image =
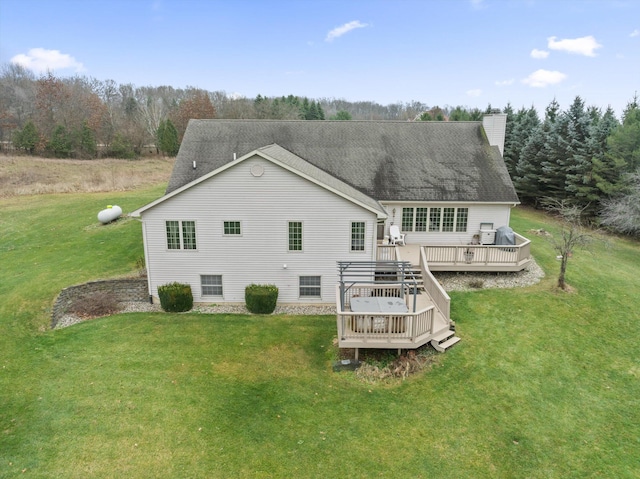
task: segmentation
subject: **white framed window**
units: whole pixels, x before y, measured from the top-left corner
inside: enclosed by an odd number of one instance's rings
[[[405,207],[402,211],[402,220],[401,227],[402,231],[413,231],[414,212],[414,208],[410,207]]]
[[[416,218],[415,223],[415,232],[426,232],[428,224],[429,219],[428,212],[429,208],[423,207],[417,207],[415,214]]]
[[[402,232],[466,232],[468,221],[468,208],[444,207],[403,207],[402,212]]]
[[[467,232],[468,218],[468,208],[457,208],[456,217],[456,225],[455,232]]]
[[[358,222],[351,222],[351,251],[365,251],[365,222],[356,221]]]
[[[202,296],[223,296],[222,275],[200,275],[201,285],[201,292]]]
[[[241,236],[241,221],[223,221],[223,234],[226,236]]]
[[[454,232],[455,214],[455,208],[446,207],[448,208],[443,208],[442,227],[443,232]]]
[[[167,240],[167,248],[171,250],[193,250],[197,249],[196,238],[196,228],[195,221],[189,221],[167,220],[165,224]]]
[[[288,221],[288,251],[302,251],[303,247],[303,238],[302,221]]]
[[[309,298],[321,298],[321,276],[299,276],[299,296]]]

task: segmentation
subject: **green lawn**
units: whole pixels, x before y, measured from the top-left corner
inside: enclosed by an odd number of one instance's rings
[[[529,228],[555,229],[543,215],[525,210],[513,211],[512,227],[533,240],[533,252],[548,277],[536,287],[452,294],[452,313],[463,341],[441,356],[431,370],[400,383],[364,384],[351,373],[332,373],[334,316],[266,316],[183,314],[126,314],[89,321],[56,332],[48,329],[50,308],[57,293],[70,284],[131,273],[142,252],[140,223],[130,220],[98,227],[95,214],[107,204],[119,204],[126,213],[161,195],[162,187],[131,193],[56,195],[0,200],[0,477],[123,478],[437,477],[444,478],[640,478],[640,312],[640,244],[624,240],[595,244],[591,252],[576,252],[569,265],[567,280],[575,292],[559,293],[553,288],[559,263],[545,239],[527,234]]]

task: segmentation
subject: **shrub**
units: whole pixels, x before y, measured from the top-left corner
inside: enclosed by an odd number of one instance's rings
[[[193,297],[190,285],[175,282],[167,284],[158,287],[158,296],[159,296],[162,309],[167,312],[183,312],[191,310],[193,306]]]
[[[257,314],[271,314],[275,309],[278,296],[278,288],[274,285],[261,285],[251,284],[245,288],[245,301],[247,309],[252,313]]]
[[[70,313],[82,318],[90,318],[110,315],[117,312],[121,309],[116,296],[112,292],[98,291],[99,292],[88,293],[76,298],[66,311]]]

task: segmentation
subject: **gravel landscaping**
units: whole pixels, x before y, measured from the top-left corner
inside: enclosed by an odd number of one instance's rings
[[[525,270],[515,273],[463,273],[435,272],[433,274],[447,292],[454,291],[471,291],[480,289],[524,287],[538,283],[544,276],[544,272],[534,260]],[[325,315],[335,314],[336,310],[335,305],[283,305],[277,307],[273,314],[310,315]],[[191,312],[206,314],[250,314],[244,304],[210,304],[200,305],[196,304]],[[122,303],[121,313],[136,312],[161,312],[162,310],[159,304],[151,304],[147,302],[134,301]],[[56,325],[56,329],[70,326],[90,318],[82,318],[72,315],[65,315],[59,319]]]

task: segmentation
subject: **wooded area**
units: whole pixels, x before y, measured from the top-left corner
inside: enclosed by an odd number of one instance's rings
[[[20,65],[7,63],[0,71],[0,139],[3,150],[63,158],[135,158],[151,153],[175,156],[189,119],[216,118],[326,120],[478,121],[484,113],[500,111],[508,114],[504,158],[522,202],[539,208],[546,198],[579,206],[589,220],[627,234],[640,235],[640,109],[636,95],[628,104],[619,121],[610,107],[606,111],[587,105],[579,96],[565,112],[554,99],[546,108],[542,120],[533,107],[516,110],[509,104],[502,111],[488,106],[484,111],[465,107],[431,106],[415,101],[384,106],[374,102],[351,102],[341,99],[312,99],[293,96],[245,98],[219,91],[211,92],[194,87],[179,89],[168,86],[136,86],[80,76],[58,78],[51,72],[38,77]]]

